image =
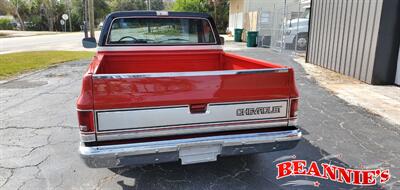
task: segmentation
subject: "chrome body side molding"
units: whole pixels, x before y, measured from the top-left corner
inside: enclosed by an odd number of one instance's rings
[[[119,79],[140,78],[149,78],[170,77],[185,77],[206,76],[210,76],[231,75],[245,74],[266,73],[284,73],[288,72],[288,68],[271,68],[269,69],[256,69],[240,70],[236,70],[214,71],[208,71],[186,72],[176,72],[154,73],[137,73],[107,74],[94,74],[93,77],[95,79]]]

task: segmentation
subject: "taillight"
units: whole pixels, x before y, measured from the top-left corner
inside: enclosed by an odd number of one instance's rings
[[[94,124],[94,116],[92,111],[82,111],[78,110],[78,114],[79,128],[81,132],[93,132],[95,131]]]
[[[93,109],[93,101],[92,82],[92,75],[90,74],[85,74],[83,78],[82,85],[81,93],[77,101],[77,108],[81,110],[89,110]]]
[[[290,117],[297,117],[298,111],[298,99],[291,99],[290,106]]]

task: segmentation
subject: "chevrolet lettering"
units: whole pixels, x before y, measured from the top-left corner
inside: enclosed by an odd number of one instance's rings
[[[275,113],[280,113],[282,106],[274,106],[272,107],[263,107],[251,108],[247,108],[237,109],[237,116],[254,115],[268,114]]]

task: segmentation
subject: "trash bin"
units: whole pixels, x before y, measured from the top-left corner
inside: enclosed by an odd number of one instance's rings
[[[247,47],[256,47],[257,45],[257,41],[258,31],[248,31],[247,34]]]
[[[235,30],[234,28],[234,41],[237,42],[242,42],[242,35],[243,29],[236,28]]]

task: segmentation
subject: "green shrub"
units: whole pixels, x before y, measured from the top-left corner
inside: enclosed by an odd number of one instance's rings
[[[0,18],[0,30],[12,30],[14,28],[12,24],[12,20],[7,18]]]

